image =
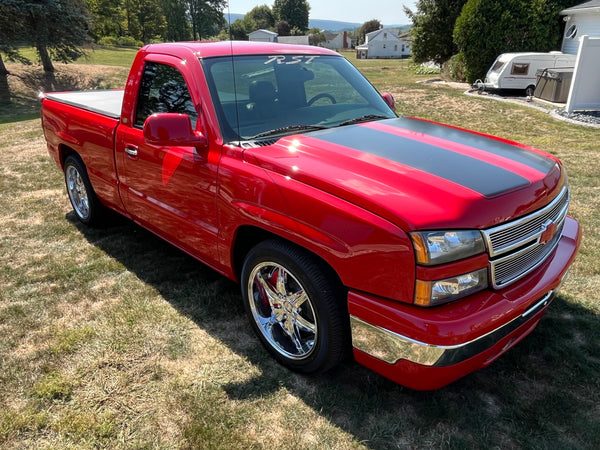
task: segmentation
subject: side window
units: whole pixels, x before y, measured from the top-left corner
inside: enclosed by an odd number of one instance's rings
[[[516,75],[527,75],[528,73],[529,68],[529,64],[527,63],[513,63],[512,67],[511,74]]]
[[[144,68],[144,72],[141,81],[137,105],[135,127],[142,127],[147,117],[155,113],[167,112],[174,113],[181,113],[189,115],[191,119],[193,128],[195,126],[198,114],[193,104],[188,88],[180,72],[175,68],[169,65],[151,62],[147,62]]]

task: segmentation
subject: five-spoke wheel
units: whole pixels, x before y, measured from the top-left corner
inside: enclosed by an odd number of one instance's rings
[[[297,360],[307,357],[313,351],[318,333],[318,327],[313,307],[304,288],[298,280],[281,265],[274,262],[264,262],[255,266],[250,275],[248,286],[248,296],[253,317],[264,337],[274,349],[286,357]]]
[[[305,250],[285,241],[269,240],[259,244],[248,254],[242,272],[242,292],[245,302],[245,307],[254,329],[265,346],[276,359],[292,369],[307,373],[324,371],[336,365],[345,355],[349,341],[349,329],[341,285],[327,265]]]

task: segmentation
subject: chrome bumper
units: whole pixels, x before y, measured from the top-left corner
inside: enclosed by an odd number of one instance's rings
[[[550,291],[521,315],[500,327],[474,340],[465,343],[452,346],[439,346],[417,341],[386,329],[366,322],[355,316],[350,315],[353,347],[390,364],[394,364],[401,360],[406,360],[426,366],[442,367],[454,365],[472,357],[486,350],[511,333],[548,305],[555,297],[555,291]],[[507,344],[507,347],[511,345],[512,341]]]

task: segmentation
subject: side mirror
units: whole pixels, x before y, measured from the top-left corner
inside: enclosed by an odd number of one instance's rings
[[[396,110],[396,106],[395,101],[392,95],[391,94],[386,92],[387,93],[383,93],[382,96],[383,99],[390,108],[395,111]]]
[[[208,141],[206,137],[192,129],[191,120],[188,115],[176,113],[158,113],[150,116],[146,119],[143,128],[143,135],[146,142],[152,145],[163,146],[183,146],[208,147]]]

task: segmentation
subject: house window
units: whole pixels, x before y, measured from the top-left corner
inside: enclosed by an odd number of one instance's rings
[[[513,75],[527,75],[528,73],[529,67],[529,63],[513,63],[511,71],[512,76]]]
[[[387,39],[387,33],[384,33],[384,39]]]
[[[386,47],[386,44],[383,44],[383,49],[387,48]]]
[[[394,52],[397,52],[398,48],[398,46],[396,45],[394,45]]]
[[[565,34],[565,38],[568,39],[573,39],[576,37],[578,29],[577,26],[577,24],[572,24],[567,30]]]
[[[400,51],[405,52],[405,46],[403,43],[402,48],[402,50]]]

